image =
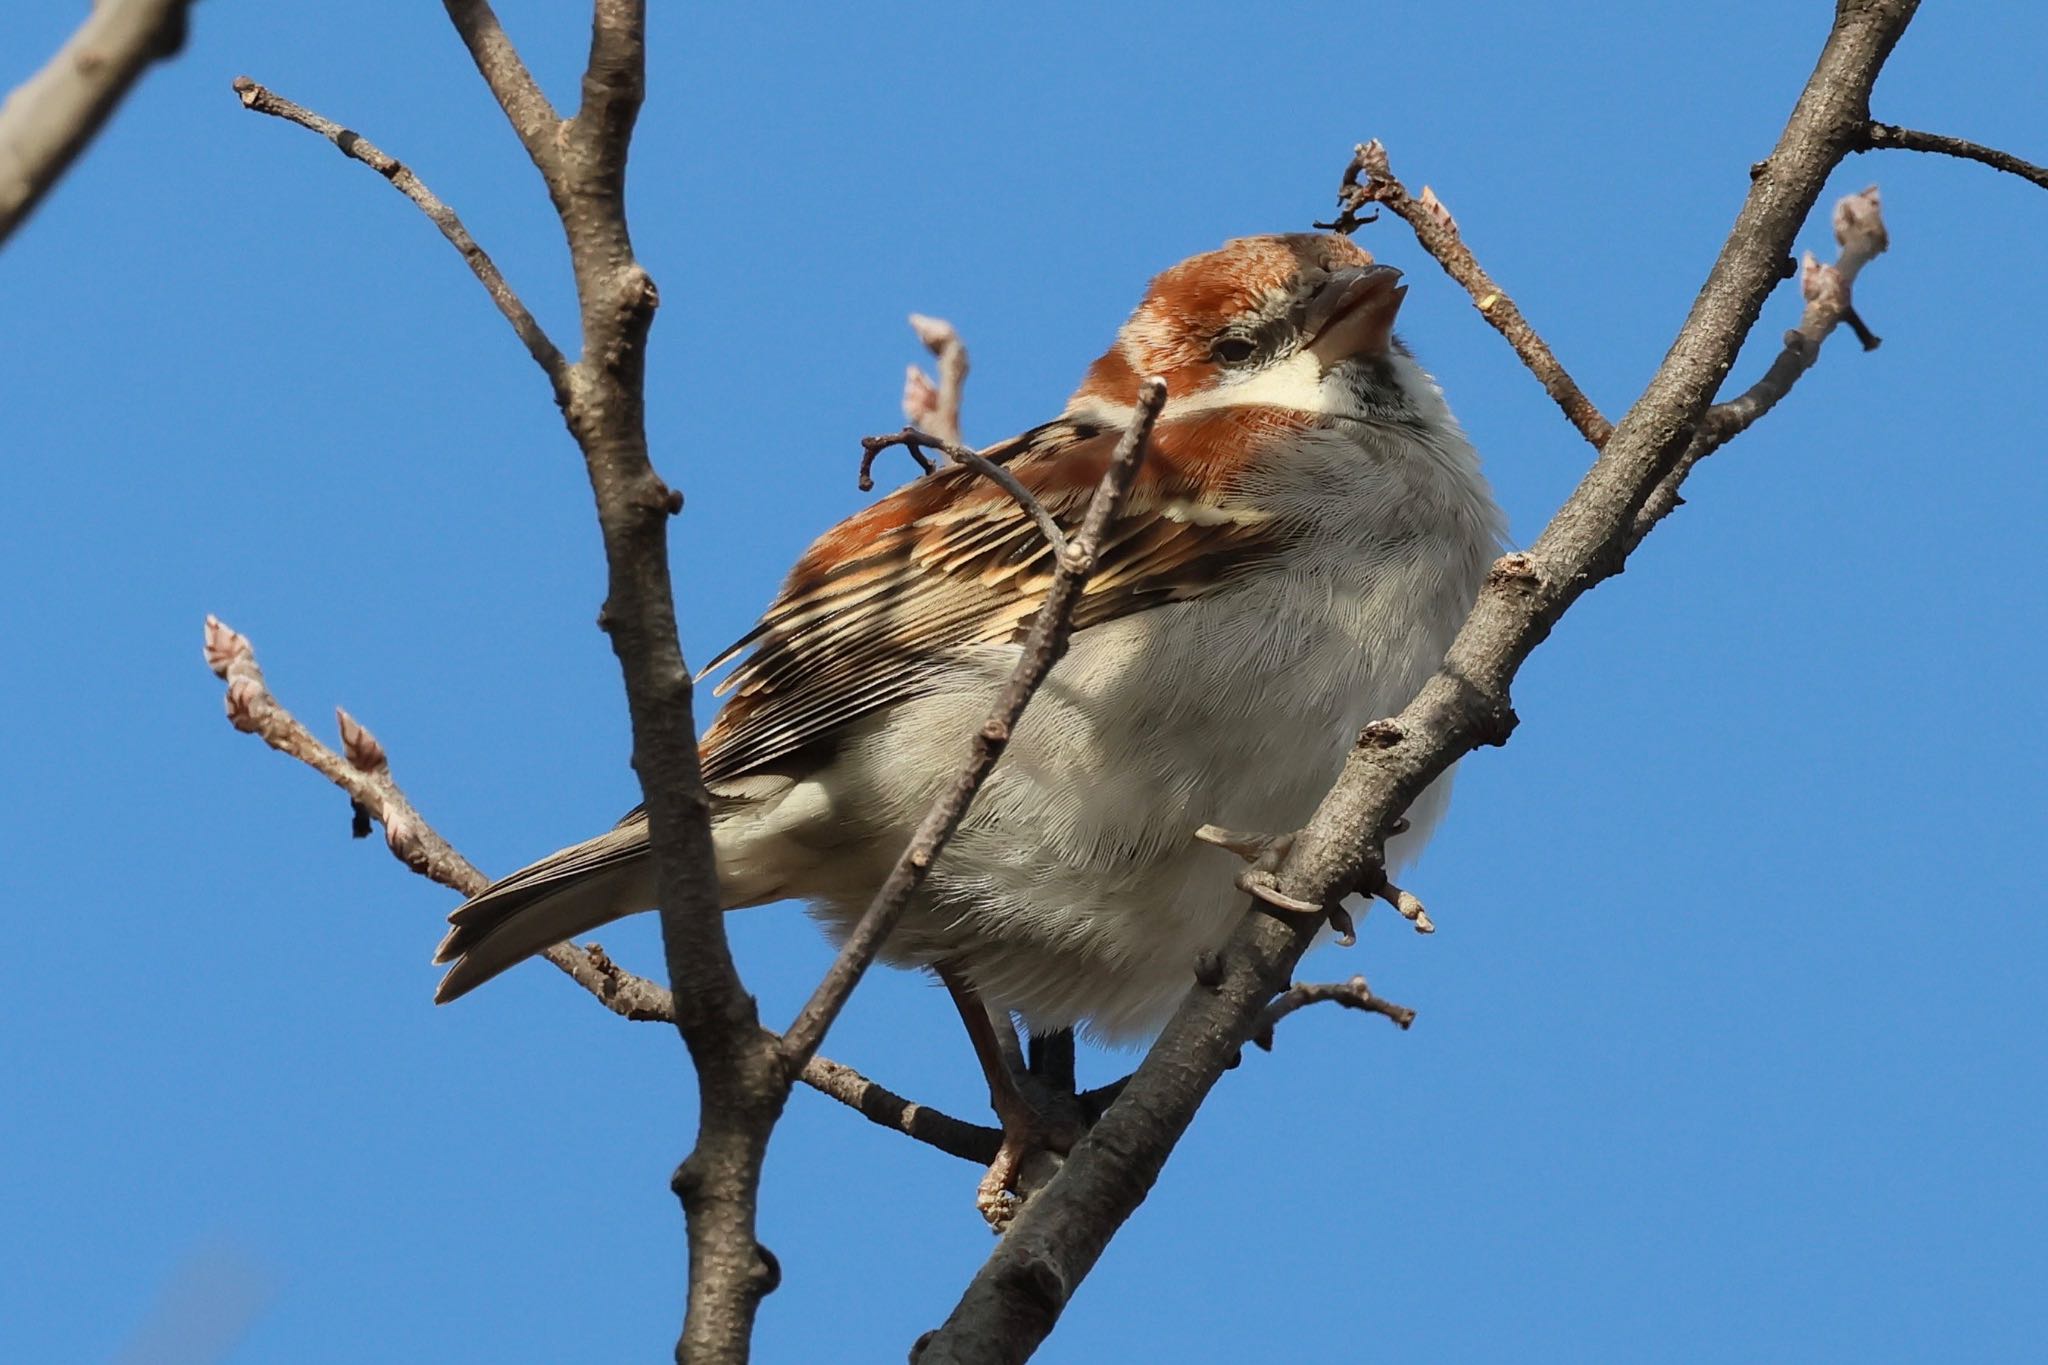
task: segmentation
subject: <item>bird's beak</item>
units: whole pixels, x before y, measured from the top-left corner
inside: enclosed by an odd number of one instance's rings
[[[1407,287],[1397,284],[1402,272],[1390,266],[1376,264],[1335,272],[1308,298],[1302,324],[1308,351],[1316,356],[1324,372],[1353,357],[1384,355],[1389,348],[1394,321]]]

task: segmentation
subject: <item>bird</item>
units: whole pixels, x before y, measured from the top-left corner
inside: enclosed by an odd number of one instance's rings
[[[1154,1034],[1246,911],[1233,853],[1195,838],[1198,828],[1288,832],[1307,821],[1366,723],[1400,709],[1437,668],[1503,544],[1506,526],[1475,453],[1435,381],[1392,330],[1407,291],[1400,274],[1341,234],[1291,233],[1237,238],[1162,271],[1054,419],[985,449],[1063,527],[1076,526],[1150,375],[1168,391],[1139,474],[1075,611],[1071,642],[1015,728],[1007,750],[881,952],[885,962],[937,973],[967,1019],[1013,1016],[1035,1035],[1071,1028],[1114,1046]],[[725,908],[798,899],[835,935],[849,931],[966,753],[1051,581],[1056,553],[1031,516],[997,485],[958,463],[926,473],[824,532],[799,559],[757,625],[710,665],[727,700],[699,746]],[[646,815],[636,810],[615,827],[500,880],[456,909],[434,960],[450,965],[435,999],[448,1002],[547,947],[656,903]],[[1425,840],[1448,801],[1448,775],[1418,798],[1387,852],[1396,866]],[[1014,1126],[990,1070],[1008,1148]]]

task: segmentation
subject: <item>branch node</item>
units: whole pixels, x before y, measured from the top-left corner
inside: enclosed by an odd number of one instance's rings
[[[1405,732],[1397,721],[1390,719],[1381,719],[1370,723],[1360,731],[1357,742],[1360,747],[1382,750],[1390,749],[1399,745],[1405,737]]]
[[[1528,592],[1541,584],[1541,577],[1535,559],[1525,552],[1515,552],[1501,557],[1490,568],[1487,581],[1490,586],[1503,589],[1511,588]]]

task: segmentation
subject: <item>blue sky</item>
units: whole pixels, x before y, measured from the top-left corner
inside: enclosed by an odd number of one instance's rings
[[[636,800],[586,483],[537,371],[432,227],[372,175],[303,132],[241,111],[228,82],[245,73],[377,140],[453,203],[565,346],[574,340],[565,258],[542,192],[436,5],[271,6],[208,0],[180,59],[158,72],[0,260],[0,507],[9,779],[0,790],[0,904],[11,932],[0,1125],[0,1357],[99,1361],[135,1341],[163,1297],[256,1314],[232,1361],[654,1359],[678,1317],[682,1232],[665,1183],[695,1121],[687,1061],[672,1032],[615,1020],[541,966],[436,1011],[428,958],[451,898],[348,834],[346,803],[308,772],[228,730],[198,646],[209,610],[250,634],[280,696],[319,726],[338,701],[377,730],[420,807],[483,868],[500,872],[603,826]],[[1626,574],[1585,599],[1523,672],[1516,740],[1465,765],[1452,818],[1411,878],[1441,927],[1427,940],[1376,914],[1355,949],[1310,960],[1421,1010],[1412,1033],[1325,1008],[1229,1076],[1040,1359],[1248,1360],[1332,1353],[1423,1360],[2023,1359],[2042,1340],[2047,930],[2034,854],[2043,840],[2043,274],[2048,195],[1966,164],[1893,154],[1851,160],[1830,195],[1881,182],[1895,247],[1858,284],[1880,351],[1837,341],[1787,405],[1708,464]],[[1617,415],[1660,357],[1819,48],[1830,5],[1709,6],[1066,6],[660,7],[631,197],[636,243],[664,292],[648,373],[656,460],[690,500],[673,533],[686,652],[700,661],[743,631],[808,538],[857,507],[857,436],[894,427],[911,309],[952,317],[973,345],[968,432],[989,441],[1050,415],[1156,269],[1227,238],[1322,218],[1353,141],[1379,135],[1410,185],[1434,184],[1478,251],[1609,414]],[[761,1360],[900,1359],[987,1253],[969,1169],[800,1093],[771,1150],[762,1226],[787,1275],[760,1317]],[[1412,276],[1404,335],[1445,384],[1525,542],[1582,474],[1588,452],[1392,218],[1362,240]],[[2048,155],[2043,12],[2008,3],[1927,8],[1878,86],[1878,116]],[[864,985],[826,1051],[937,1104],[976,1113],[980,1086],[943,997],[918,978],[881,973]],[[792,1014],[827,959],[822,939],[792,906],[733,917],[736,950],[771,1022]],[[532,0],[500,9],[558,101],[574,89],[583,24]],[[0,10],[0,86],[32,70],[76,19],[77,5]],[[1799,306],[1775,296],[1740,373],[1755,374]],[[625,963],[659,965],[647,919],[604,936]],[[1088,1080],[1119,1074],[1128,1057],[1086,1054]]]

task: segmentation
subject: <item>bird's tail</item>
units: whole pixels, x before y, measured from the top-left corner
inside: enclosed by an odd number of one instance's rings
[[[454,1000],[525,959],[566,940],[655,905],[656,896],[645,814],[637,811],[605,834],[562,850],[491,885],[450,914],[450,929],[436,950],[435,963],[453,963],[436,990],[436,1004]]]

